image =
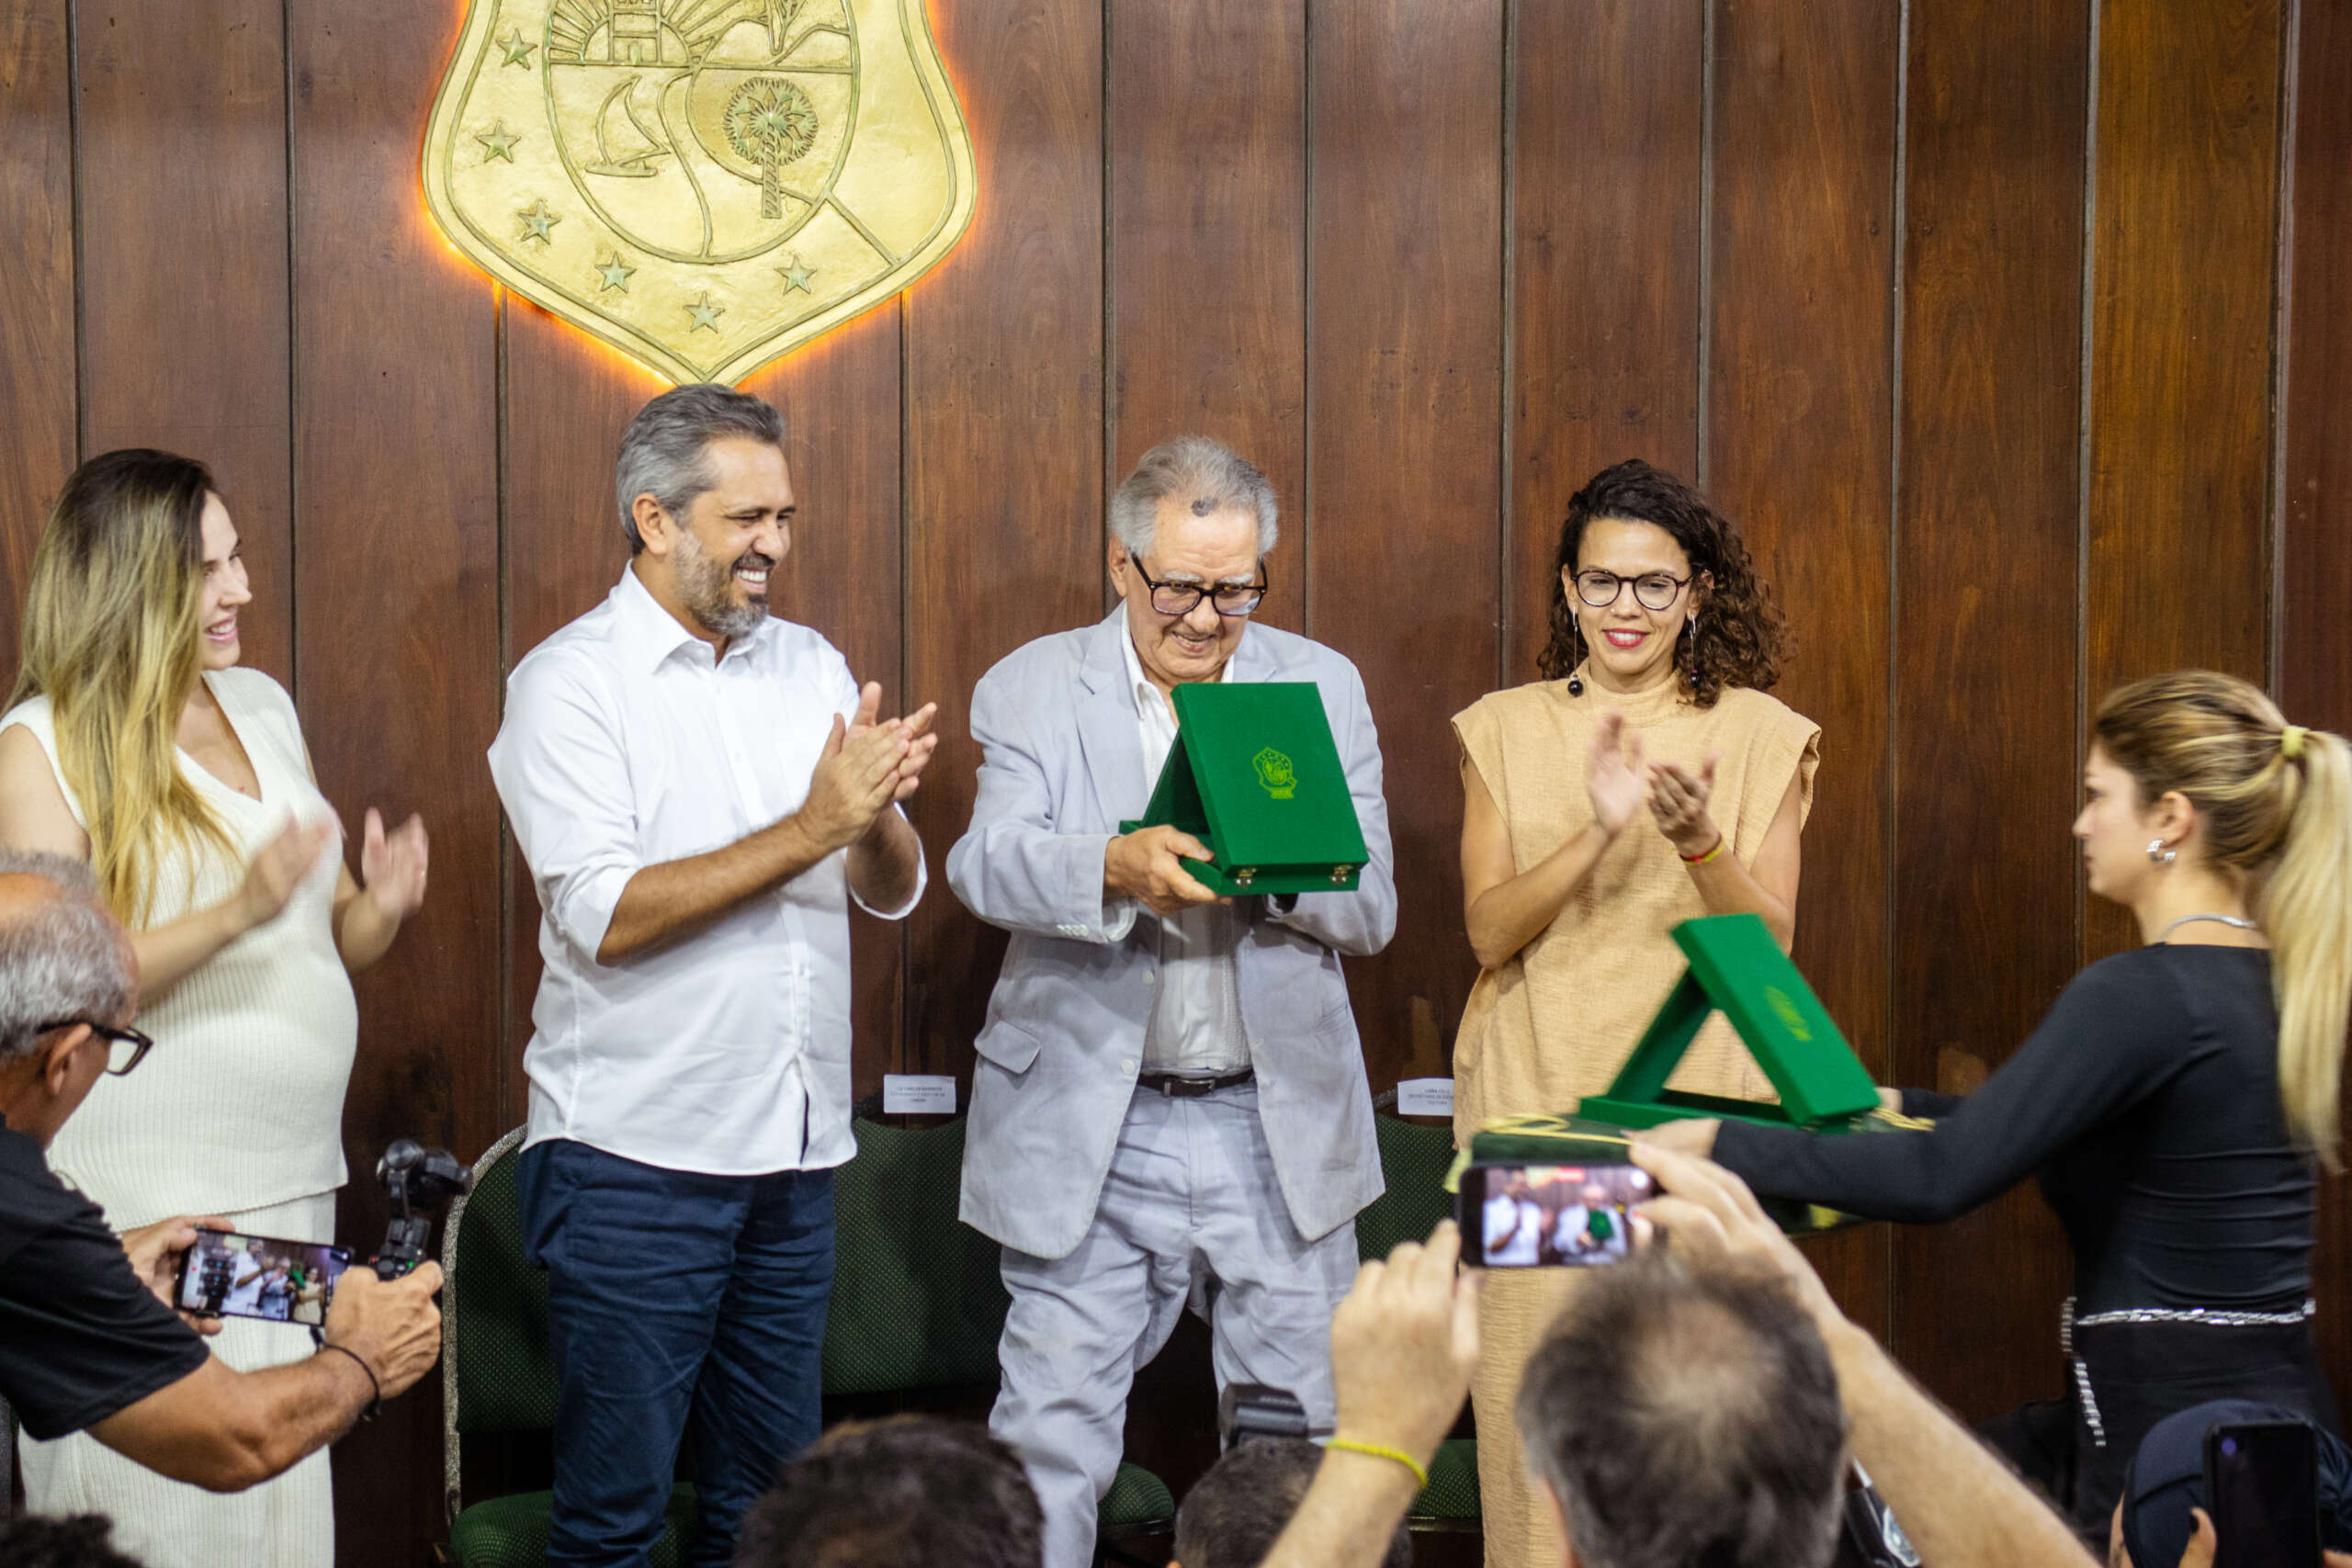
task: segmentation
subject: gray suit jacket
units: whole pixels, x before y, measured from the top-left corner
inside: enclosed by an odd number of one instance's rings
[[[1150,793],[1121,639],[1126,636],[1123,605],[1099,625],[1034,640],[993,667],[972,697],[971,730],[985,750],[971,824],[946,858],[947,879],[958,898],[979,918],[1013,933],[979,1038],[962,1179],[961,1218],[1004,1245],[1048,1259],[1069,1254],[1090,1226],[1137,1075],[1156,991],[1157,923],[1147,912],[1115,942],[1105,924],[1102,861],[1119,820],[1141,816]],[[1281,1187],[1296,1229],[1309,1239],[1329,1234],[1383,1191],[1366,1076],[1339,956],[1376,953],[1393,935],[1396,906],[1380,753],[1362,681],[1346,658],[1306,638],[1253,623],[1232,656],[1229,681],[1313,681],[1318,683],[1370,855],[1354,893],[1305,893],[1283,914],[1263,897],[1241,901],[1246,925],[1237,953],[1238,1000],[1257,1076],[1260,1110]]]

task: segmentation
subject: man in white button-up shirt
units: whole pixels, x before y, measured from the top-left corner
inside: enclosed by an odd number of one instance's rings
[[[1344,657],[1306,638],[1252,623],[1275,533],[1275,500],[1263,474],[1218,443],[1186,437],[1148,452],[1114,498],[1108,567],[1122,603],[1102,624],[1035,640],[991,669],[974,694],[970,727],[985,752],[972,822],[947,859],[949,884],[976,915],[1013,933],[979,1041],[963,1175],[962,1218],[1004,1245],[1002,1274],[1012,1296],[992,1427],[1021,1451],[1046,1511],[1047,1568],[1086,1568],[1099,1498],[1115,1475],[1132,1374],[1161,1347],[1189,1300],[1209,1312],[1218,1382],[1267,1383],[1296,1393],[1316,1429],[1331,1427],[1329,1319],[1358,1267],[1351,1218],[1382,1190],[1368,1088],[1340,957],[1377,953],[1393,933],[1396,902],[1378,744],[1358,673]],[[1178,683],[1208,681],[1314,682],[1320,691],[1369,854],[1355,891],[1221,900],[1183,869],[1204,846],[1167,826],[1119,835],[1119,820],[1141,816],[1176,734],[1170,694]]]
[[[549,1564],[643,1565],[662,1535],[680,1438],[692,1424],[699,1516],[688,1562],[724,1568],[741,1516],[820,1427],[820,1355],[832,1269],[832,1168],[852,1156],[848,899],[888,919],[904,917],[925,886],[922,850],[897,805],[913,792],[934,743],[929,706],[905,719],[878,719],[879,687],[858,688],[840,653],[814,630],[768,616],[767,581],[788,551],[795,508],[779,414],[759,400],[716,386],[687,386],[649,402],[622,438],[616,491],[633,558],[605,603],[552,636],[516,666],[490,765],[540,899],[543,970],[526,1055],[530,1122],[519,1177],[527,1253],[548,1272],[551,1346],[560,1377]]]

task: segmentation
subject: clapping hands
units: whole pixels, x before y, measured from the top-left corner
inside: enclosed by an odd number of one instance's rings
[[[364,818],[361,871],[363,890],[383,917],[398,925],[421,908],[425,889],[427,868],[427,836],[420,817],[413,814],[388,835],[379,810],[369,807]]]
[[[1600,716],[1588,755],[1588,793],[1597,824],[1613,840],[1645,804],[1659,831],[1686,857],[1703,855],[1722,840],[1709,810],[1720,752],[1709,752],[1696,773],[1676,762],[1647,761],[1641,733],[1629,726],[1622,713],[1610,711]]]

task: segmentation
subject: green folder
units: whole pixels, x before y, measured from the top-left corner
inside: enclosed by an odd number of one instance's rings
[[[1672,928],[1671,936],[1689,960],[1690,968],[1666,998],[1606,1093],[1583,1099],[1578,1116],[1634,1129],[1693,1116],[1737,1119],[1765,1124],[1841,1132],[1879,1106],[1875,1086],[1804,979],[1756,914],[1745,913],[1688,919]],[[1664,1086],[1702,1024],[1717,1010],[1724,1014],[1780,1096],[1778,1105],[1671,1090]]]
[[[1210,862],[1186,861],[1186,870],[1204,886],[1227,896],[1354,890],[1368,855],[1345,775],[1317,686],[1312,682],[1182,683],[1172,693],[1178,732],[1142,818],[1120,823],[1122,834],[1148,826],[1170,825],[1197,838],[1213,852]]]

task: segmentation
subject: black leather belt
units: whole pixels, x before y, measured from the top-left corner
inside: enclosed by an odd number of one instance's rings
[[[1250,1082],[1254,1078],[1254,1069],[1245,1068],[1233,1073],[1216,1077],[1190,1076],[1173,1073],[1141,1073],[1136,1080],[1140,1087],[1155,1090],[1169,1098],[1189,1098],[1204,1096],[1216,1090]]]

